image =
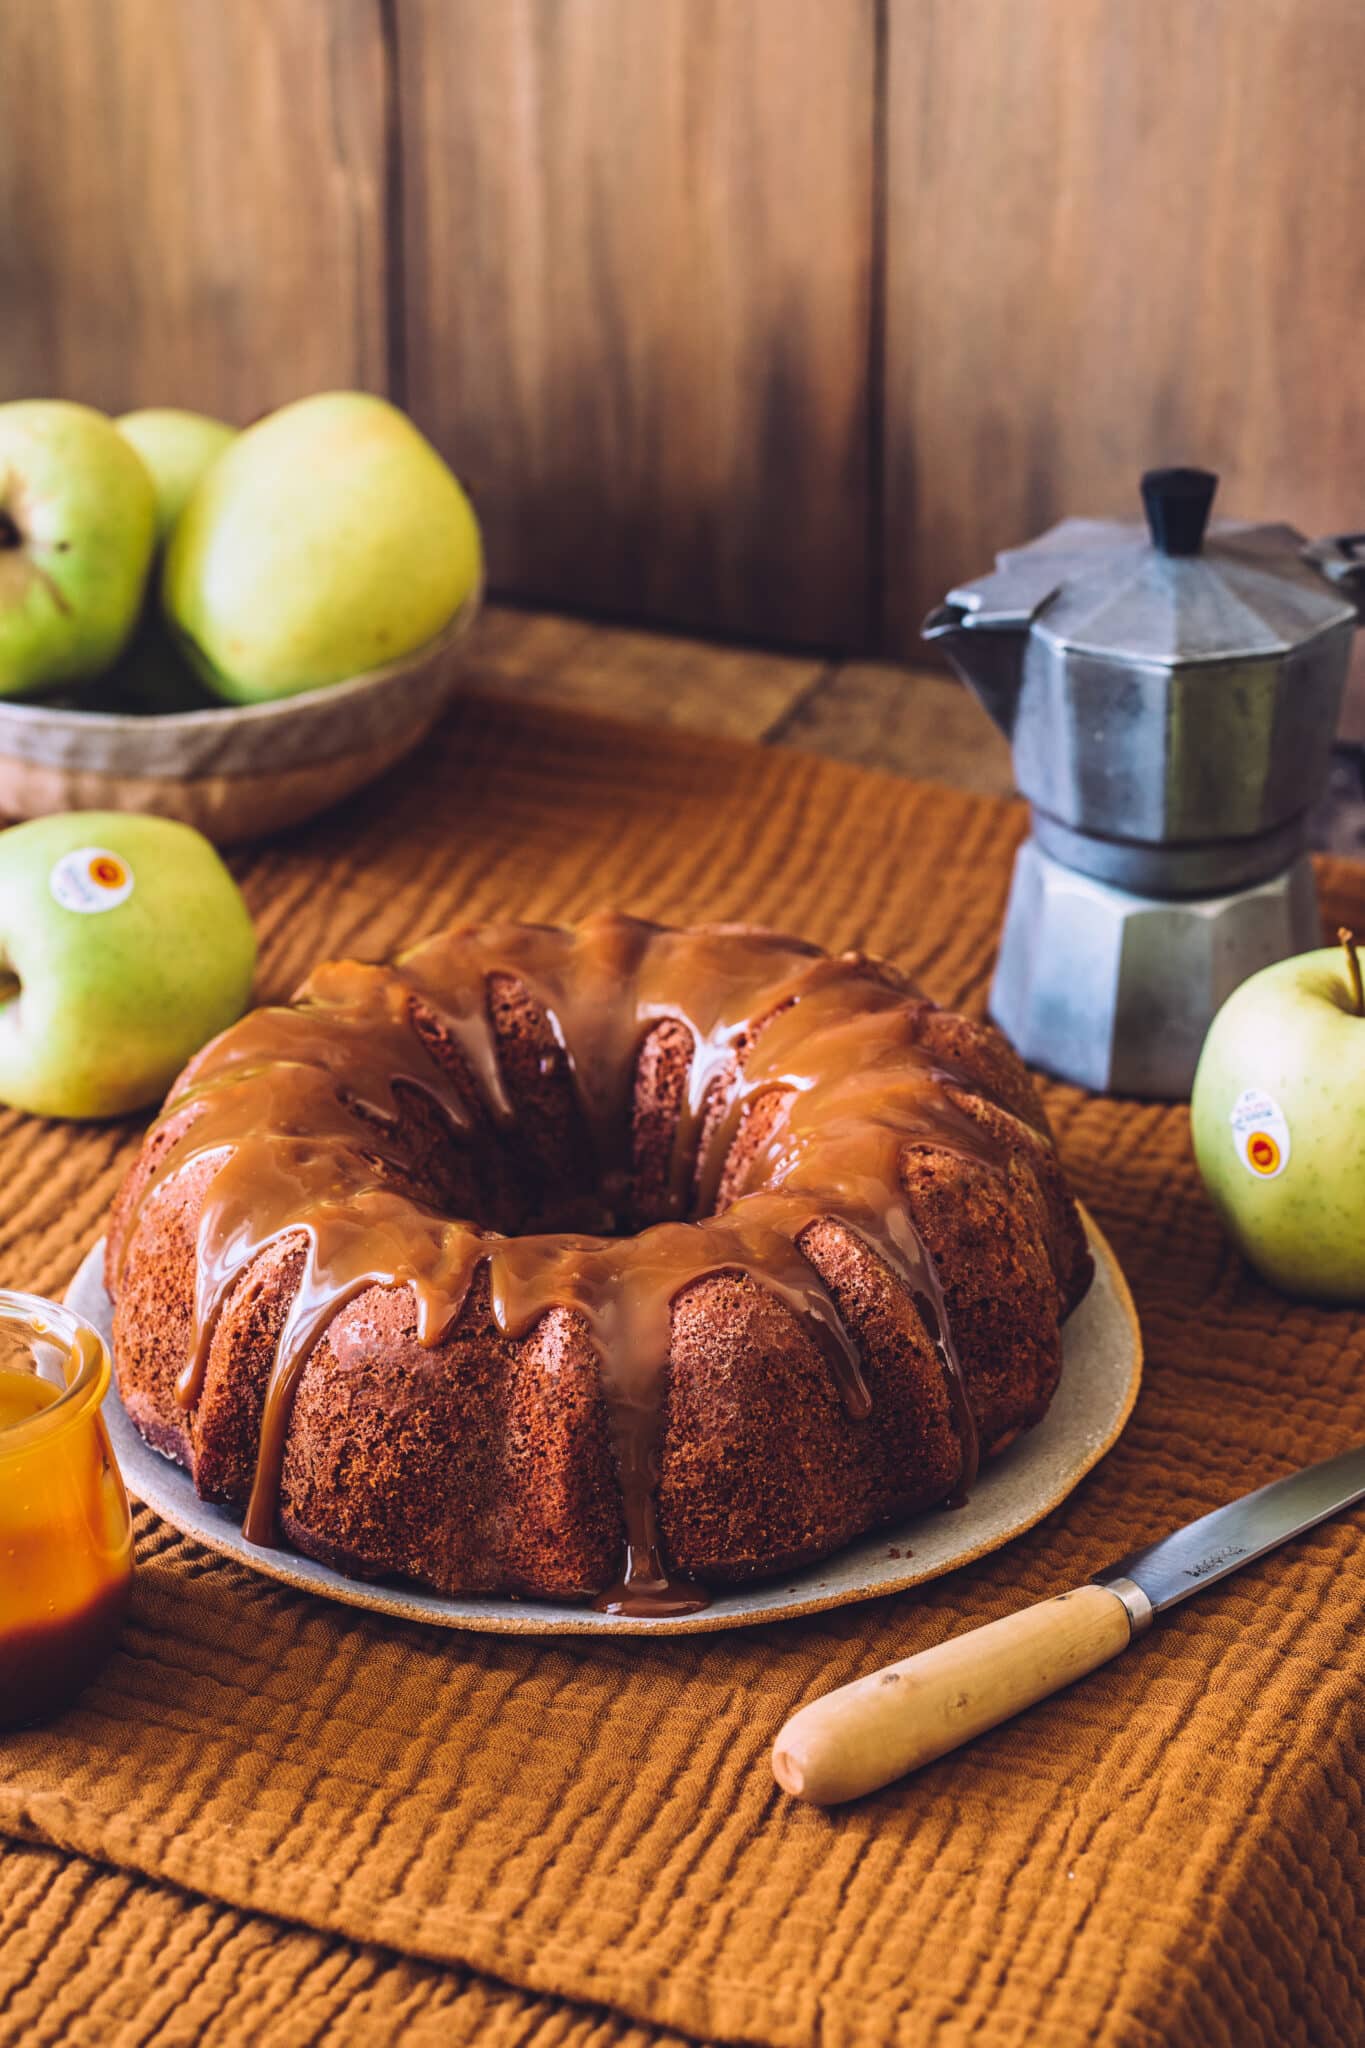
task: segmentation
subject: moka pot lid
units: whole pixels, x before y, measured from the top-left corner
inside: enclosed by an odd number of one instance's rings
[[[1358,559],[1359,536],[1310,544],[1288,523],[1207,522],[1218,480],[1204,470],[1170,469],[1149,472],[1142,480],[1146,525],[1076,517],[1065,520],[1026,545],[1002,552],[993,572],[950,592],[948,603],[961,608],[966,629],[1032,631],[1061,651],[1098,657],[1108,665],[1168,669],[1191,664],[1283,658],[1325,634],[1356,626],[1355,592],[1365,583],[1365,564]]]

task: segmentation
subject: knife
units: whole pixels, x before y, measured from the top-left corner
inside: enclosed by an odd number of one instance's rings
[[[806,1705],[786,1722],[775,1742],[771,1765],[779,1785],[794,1796],[822,1806],[863,1796],[952,1750],[1109,1661],[1150,1628],[1153,1618],[1365,1498],[1365,1445],[1310,1466],[1235,1500],[1114,1564],[1096,1581],[965,1633],[854,1681]]]

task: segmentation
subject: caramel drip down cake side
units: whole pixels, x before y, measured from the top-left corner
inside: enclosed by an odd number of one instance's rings
[[[202,1492],[241,1503],[251,1541],[289,1540],[350,1570],[404,1573],[447,1590],[547,1591],[652,1613],[699,1604],[705,1587],[805,1562],[881,1523],[969,1489],[978,1458],[1044,1412],[1060,1367],[1059,1322],[1089,1278],[1083,1237],[1028,1076],[995,1032],[939,1010],[881,963],[738,927],[681,931],[603,916],[578,927],[478,926],[431,939],[387,969],[337,962],[317,970],[292,1004],[255,1011],[206,1049],[176,1085],[121,1195],[110,1234],[120,1386],[148,1440],[188,1463]]]

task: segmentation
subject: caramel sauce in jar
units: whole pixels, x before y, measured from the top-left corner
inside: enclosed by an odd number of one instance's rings
[[[132,1524],[128,1502],[99,1411],[111,1373],[107,1351],[97,1333],[64,1308],[35,1297],[0,1290],[0,1730],[46,1718],[70,1703],[97,1670],[117,1640],[128,1598],[133,1560]]]

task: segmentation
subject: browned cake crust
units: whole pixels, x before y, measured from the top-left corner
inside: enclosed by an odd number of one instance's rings
[[[483,1268],[439,1342],[421,1343],[411,1287],[369,1285],[339,1308],[307,1357],[292,1402],[278,1488],[279,1529],[297,1549],[353,1575],[401,1575],[440,1590],[581,1598],[603,1593],[620,1570],[622,1503],[596,1349],[581,1315],[555,1305],[519,1340],[498,1327]],[[715,1587],[787,1570],[947,1497],[963,1478],[963,1445],[927,1307],[846,1223],[822,1216],[803,1229],[798,1248],[826,1286],[862,1361],[871,1414],[850,1415],[810,1326],[748,1272],[706,1272],[673,1298],[657,1488],[658,1521],[671,1570]],[[1042,1418],[1060,1377],[1060,1323],[1088,1286],[1092,1262],[1030,1077],[999,1033],[916,999],[910,1004],[914,1041],[952,1073],[945,1092],[990,1144],[980,1159],[928,1136],[903,1148],[899,1170],[909,1212],[938,1277],[983,1455]],[[194,1155],[163,1179],[156,1176],[204,1104],[193,1095],[156,1125],[120,1192],[109,1230],[109,1268],[116,1291],[114,1357],[123,1404],[149,1442],[188,1468],[202,1497],[242,1505],[252,1489],[267,1381],[305,1261],[301,1235],[268,1244],[238,1275],[213,1328],[197,1397],[187,1409],[176,1394],[196,1333],[196,1240],[221,1153]],[[499,1136],[450,1031],[414,996],[409,1024],[466,1097],[477,1142],[456,1146],[428,1098],[401,1088],[402,1160],[383,1175],[421,1201],[509,1232],[552,1196],[581,1187],[585,1129],[564,1051],[531,990],[506,973],[488,977],[487,1003],[513,1124]],[[686,1025],[669,1017],[647,1032],[634,1063],[630,1218],[638,1226],[662,1216],[693,1042]],[[723,1210],[782,1107],[768,1094],[751,1104],[727,1155],[717,1206]],[[716,1127],[763,1017],[709,1098],[705,1130]]]

